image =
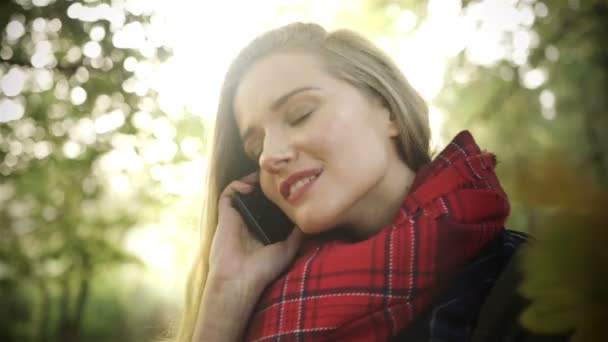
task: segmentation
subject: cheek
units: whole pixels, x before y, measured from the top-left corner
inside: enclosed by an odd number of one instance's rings
[[[341,117],[337,116],[334,120],[317,133],[314,140],[316,144],[322,148],[330,168],[341,174],[344,180],[349,182],[353,185],[380,172],[385,166],[388,151],[384,143],[370,123],[363,120],[354,120],[350,117]],[[363,113],[354,113],[351,116],[363,115]]]
[[[341,154],[347,154],[352,147],[353,142],[357,138],[353,134],[352,129],[353,123],[349,119],[344,117],[344,113],[334,113],[329,111],[322,114],[318,121],[308,127],[299,138],[302,149],[316,159],[318,159],[325,163],[332,163],[336,160],[341,158]]]
[[[273,202],[278,205],[280,198],[280,194],[272,182],[269,175],[268,175],[263,171],[262,170],[260,177],[260,185],[262,189],[262,191],[267,198]]]

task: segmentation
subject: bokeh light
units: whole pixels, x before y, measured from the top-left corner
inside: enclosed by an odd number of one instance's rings
[[[421,1],[325,0],[232,0],[209,2],[194,0],[86,0],[61,3],[61,14],[49,10],[58,8],[59,0],[16,0],[23,11],[6,15],[0,50],[0,162],[0,174],[11,182],[0,181],[0,215],[3,207],[11,221],[11,231],[25,240],[32,256],[54,247],[60,249],[73,237],[89,243],[99,234],[108,244],[139,257],[145,267],[119,265],[119,272],[108,271],[104,286],[110,288],[116,276],[124,285],[123,291],[139,290],[162,295],[169,316],[178,313],[187,272],[198,247],[198,222],[205,190],[202,183],[207,172],[206,150],[225,71],[240,49],[258,34],[293,21],[316,22],[328,29],[351,28],[368,37],[390,56],[428,103],[433,151],[445,146],[452,130],[472,127],[479,141],[496,143],[508,162],[524,158],[514,146],[526,139],[511,139],[513,130],[529,139],[528,146],[554,148],[567,141],[552,134],[576,127],[590,133],[600,120],[581,125],[566,108],[578,99],[570,99],[567,86],[557,85],[554,65],[565,60],[574,65],[593,49],[565,49],[559,35],[547,43],[547,32],[538,31],[539,22],[556,15],[556,5],[538,0],[485,0],[481,1],[437,0]],[[50,258],[41,263],[39,273],[58,277],[66,272],[68,261]],[[501,123],[511,128],[492,126],[493,115],[503,115]],[[563,10],[581,7],[581,1],[568,1]],[[68,216],[77,224],[57,227]],[[519,167],[508,179],[515,184],[519,176]],[[524,117],[530,125],[514,128]],[[0,261],[0,278],[8,272]],[[584,109],[601,107],[592,101]],[[506,135],[511,146],[501,147]],[[57,237],[64,227],[68,237]],[[78,208],[72,215],[64,208]]]

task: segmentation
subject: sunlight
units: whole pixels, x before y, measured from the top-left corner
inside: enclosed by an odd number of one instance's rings
[[[172,122],[189,113],[207,122],[213,121],[224,75],[230,63],[240,49],[255,36],[267,30],[293,21],[316,22],[330,30],[342,27],[352,28],[371,38],[394,59],[411,83],[429,103],[433,147],[441,147],[443,143],[440,133],[445,114],[432,103],[443,87],[447,60],[468,48],[471,58],[482,64],[491,64],[506,53],[500,41],[492,43],[504,28],[498,26],[492,35],[483,35],[475,29],[474,20],[487,11],[495,12],[502,5],[498,2],[476,9],[471,13],[463,13],[460,0],[429,1],[427,17],[419,19],[413,11],[396,5],[388,7],[385,13],[396,20],[397,34],[378,36],[365,31],[365,18],[363,1],[292,0],[288,1],[238,1],[208,2],[183,0],[179,1],[157,1],[145,3],[152,8],[150,26],[133,23],[120,28],[112,40],[116,46],[143,49],[155,42],[163,42],[171,48],[172,56],[160,65],[145,64],[130,56],[124,62],[124,69],[137,75],[122,86],[132,92],[138,87],[157,91],[159,108],[166,114],[166,118],[156,118],[146,111],[137,111],[132,120],[136,127],[150,131],[156,139],[148,141],[141,149],[144,162],[150,166],[151,177],[161,182],[164,192],[180,196],[177,204],[165,210],[174,213],[176,208],[199,203],[193,199],[200,195],[205,163],[201,159],[202,145],[199,137],[189,137],[180,141],[177,146],[173,141],[176,133]],[[162,239],[146,239],[147,243],[128,243],[150,266],[161,268],[164,277],[184,276],[166,265],[176,250],[195,250],[197,239],[184,239],[182,245],[170,245]],[[180,150],[192,161],[169,167],[161,163],[171,160]],[[136,11],[149,11],[139,8],[144,2],[140,0],[127,0],[126,7]],[[517,42],[521,49],[530,44],[531,38],[522,32]],[[73,9],[74,15],[84,16],[86,11],[80,7]],[[173,229],[172,234],[190,234],[192,231]],[[92,46],[85,47],[85,54],[97,54]],[[90,33],[93,42],[103,33],[98,31]],[[179,218],[173,213],[173,222],[164,224],[177,225]],[[526,19],[519,12],[508,12]],[[198,215],[194,206],[190,215]],[[77,104],[81,98],[71,98]]]
[[[173,55],[167,62],[160,66],[151,80],[151,87],[158,92],[162,109],[169,113],[183,113],[184,107],[207,120],[213,117],[221,84],[225,71],[239,49],[257,34],[292,20],[310,21],[317,22],[329,28],[334,28],[336,19],[343,13],[360,9],[360,2],[296,1],[282,2],[268,0],[253,2],[231,1],[215,3],[211,6],[203,2],[193,1],[182,1],[180,6],[171,5],[167,2],[157,2],[156,15],[163,15],[157,22],[165,26],[164,32],[169,38]],[[389,44],[381,44],[397,61],[413,84],[427,100],[432,100],[442,88],[446,58],[462,50],[466,37],[448,36],[459,23],[460,1],[430,2],[429,15],[418,31],[409,36],[393,37]],[[406,32],[412,29],[418,19],[413,12],[406,9],[397,9],[398,25],[400,31]],[[139,30],[135,32],[124,31],[126,41],[142,35]],[[450,42],[449,48],[445,48],[445,42]],[[294,8],[302,11],[296,15]],[[446,27],[446,21],[453,24]]]
[[[23,116],[25,111],[24,107],[20,102],[9,99],[0,99],[0,123],[2,123],[21,119]]]

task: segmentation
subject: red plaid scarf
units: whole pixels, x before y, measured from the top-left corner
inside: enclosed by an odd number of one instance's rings
[[[468,131],[463,131],[432,161],[419,170],[410,191],[392,224],[367,240],[355,243],[342,241],[310,242],[305,244],[289,270],[269,285],[263,294],[251,318],[246,337],[247,341],[316,341],[320,340],[377,341],[387,340],[405,328],[419,313],[430,305],[432,300],[458,271],[489,241],[501,232],[509,212],[509,203],[494,172],[496,162],[493,154],[481,151]]]

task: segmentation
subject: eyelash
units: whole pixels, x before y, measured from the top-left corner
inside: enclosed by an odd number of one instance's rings
[[[301,123],[302,123],[308,119],[310,115],[314,112],[314,109],[313,109],[300,116],[295,120],[290,123],[292,126],[296,126]]]
[[[295,120],[289,123],[292,126],[297,126],[301,124],[306,121],[315,110],[316,109],[313,109],[300,116]],[[248,153],[248,154],[252,160],[257,161],[258,161],[263,151],[261,148],[260,150],[255,152],[256,153]]]

